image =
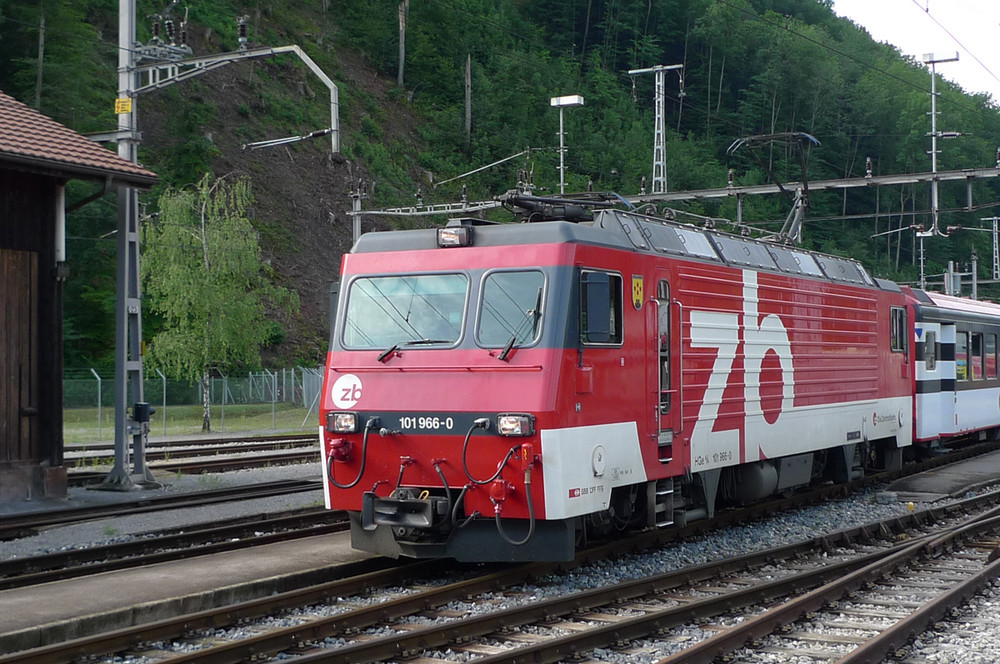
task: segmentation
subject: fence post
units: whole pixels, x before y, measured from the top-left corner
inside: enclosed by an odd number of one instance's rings
[[[301,368],[301,389],[300,389],[297,377],[293,369],[293,389],[296,393],[296,394],[301,396],[301,404],[304,408],[306,406],[305,379],[305,367]]]
[[[272,376],[271,374],[272,382],[272,400],[271,398],[272,406],[272,430],[276,430],[276,412],[277,390],[277,372],[276,370]]]
[[[161,377],[162,389],[162,408],[163,436],[166,437],[166,413],[167,391],[166,377],[158,368],[154,370]]]
[[[219,373],[222,375],[223,383],[223,394],[221,408],[221,423],[222,433],[225,433],[225,406],[227,401],[228,391],[228,375]]]
[[[304,427],[309,418],[313,413],[313,408],[317,407],[322,391],[322,370],[318,369],[315,370],[311,369],[309,371],[312,382],[311,388],[315,393],[308,408],[308,410],[301,426]],[[306,369],[302,367],[303,404],[304,406],[307,398],[306,381]]]
[[[97,417],[98,421],[98,439],[99,441],[103,439],[102,432],[102,379],[94,369],[90,368],[91,372],[98,381]]]

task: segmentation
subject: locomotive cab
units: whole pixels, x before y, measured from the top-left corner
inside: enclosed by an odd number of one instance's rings
[[[397,234],[363,238],[353,254],[346,257],[324,393],[322,433],[329,505],[346,509],[351,516],[353,546],[391,556],[450,557],[468,560],[570,559],[575,549],[575,526],[571,519],[545,519],[547,508],[543,497],[540,428],[555,421],[561,366],[574,360],[565,350],[565,339],[579,334],[577,325],[568,325],[576,296],[569,276],[576,270],[558,255],[566,246],[552,243],[531,247],[511,246],[507,240],[472,239],[477,226],[459,225],[433,231],[409,231],[407,245],[396,245]],[[394,263],[404,262],[406,269],[387,271],[384,251],[394,251]]]

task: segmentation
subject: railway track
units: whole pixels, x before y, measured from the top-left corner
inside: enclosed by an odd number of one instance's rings
[[[274,542],[346,531],[350,527],[345,514],[317,508],[293,514],[274,515],[252,518],[220,526],[216,524],[186,527],[180,532],[156,532],[137,536],[131,541],[64,551],[44,555],[0,561],[0,590],[5,590],[100,573],[137,567],[197,556],[259,546]]]
[[[319,449],[315,436],[286,435],[248,439],[213,439],[161,441],[150,445],[146,451],[148,466],[153,471],[176,472],[184,474],[238,470],[249,468],[319,461]],[[106,466],[114,461],[114,445],[101,444],[67,448],[63,461],[69,469],[68,480],[72,486],[82,486],[101,482],[106,476],[108,471],[95,471],[94,466]]]
[[[35,534],[43,528],[74,523],[101,518],[107,518],[154,511],[192,507],[309,491],[321,490],[321,479],[288,480],[182,494],[144,498],[135,502],[104,505],[10,515],[0,517],[0,541]]]
[[[848,487],[823,487],[805,496],[801,494],[744,510],[722,513],[712,522],[698,522],[687,528],[641,533],[625,541],[583,552],[575,562],[552,565],[541,564],[514,567],[494,573],[493,578],[467,582],[456,588],[454,597],[448,598],[448,590],[443,590],[433,597],[427,596],[424,589],[407,590],[398,598],[399,608],[394,608],[396,600],[391,604],[369,609],[385,619],[418,621],[426,619],[419,613],[454,602],[464,607],[466,598],[478,592],[494,592],[523,582],[527,578],[559,573],[601,558],[618,555],[624,550],[636,550],[659,546],[677,540],[695,537],[715,528],[766,515],[782,510],[794,509],[805,502],[821,502],[847,493]],[[60,645],[52,646],[55,650],[47,655],[39,655],[40,659],[21,659],[28,656],[34,657],[34,651],[19,653],[16,659],[0,658],[0,662],[26,661],[67,662],[82,654],[120,652],[160,638],[173,640],[196,629],[215,629],[219,626],[290,610],[297,611],[303,606],[297,598],[310,597],[304,602],[319,602],[324,597],[345,597],[354,581],[346,580],[334,590],[318,588],[304,589],[299,595],[287,594],[274,598],[273,603],[266,599],[248,606],[229,607],[216,612],[204,612],[204,617],[181,616],[177,619],[186,627],[172,633],[170,625],[145,625],[115,635],[113,644],[99,634],[82,641],[69,642],[66,651]],[[281,632],[266,638],[264,642],[245,646],[257,652],[276,652],[285,650],[308,651],[308,644],[323,641],[337,645],[348,645],[345,640],[358,630],[365,629],[352,623],[337,623],[329,627],[309,617],[310,627],[304,631]],[[939,508],[924,513],[931,516],[913,515],[889,525],[872,526],[879,532],[900,532],[900,528],[921,526],[926,520],[940,520],[947,511]],[[479,656],[498,656],[500,661],[508,661],[489,649],[499,646],[477,646],[478,637],[458,635],[454,646],[465,645]],[[383,588],[397,582],[372,576],[361,582],[366,588]],[[848,540],[873,539],[873,532],[870,528],[850,531],[844,535]],[[544,632],[556,614],[551,612],[538,626],[526,628],[552,638],[552,632]],[[357,609],[349,601],[341,608],[334,609],[336,613],[352,614],[365,608],[361,600]],[[205,650],[209,653],[220,653],[221,659],[213,659],[211,654],[205,659],[193,659],[189,661],[236,661],[213,647]],[[81,515],[69,518],[65,515],[51,521],[55,523],[87,518],[102,518],[104,514],[86,516]],[[461,567],[445,566],[438,561],[432,564],[438,572],[447,574],[449,569],[463,571]],[[913,467],[913,471],[944,463],[944,458],[936,458],[922,465]],[[427,568],[420,565],[402,567],[401,570],[413,570],[411,578]],[[433,620],[452,619],[457,609],[446,609],[445,614],[437,616]],[[124,513],[149,509],[148,500],[142,505],[129,507]],[[532,658],[509,661],[555,661],[524,652]],[[877,480],[870,477],[857,482],[852,486],[867,486]],[[412,643],[399,652],[406,652],[409,657],[417,656]],[[420,608],[407,608],[407,597],[412,595]],[[505,630],[517,623],[501,615]],[[835,540],[827,539],[820,546],[828,551]],[[435,587],[447,588],[452,585],[439,580],[434,582]],[[223,650],[238,652],[244,646],[230,645]],[[578,653],[586,652],[586,646],[574,646],[571,650]],[[397,579],[405,578],[406,571],[393,571]],[[213,500],[211,494],[219,492],[206,492],[198,497]],[[395,634],[395,628],[386,625],[375,629],[390,630]],[[515,636],[525,646],[524,641],[535,637]],[[415,631],[411,623],[406,623],[405,631]],[[620,598],[612,601],[612,607],[626,600]],[[991,450],[996,446],[984,445],[977,449]],[[0,519],[0,532],[4,532],[4,519]],[[582,597],[575,594],[570,602],[579,601]],[[312,488],[319,489],[318,481],[312,480]],[[153,509],[170,509],[170,506],[153,506]],[[354,659],[354,653],[351,661],[376,661],[380,660]],[[167,661],[188,661],[187,659],[177,660],[175,655]],[[369,619],[359,614],[358,620],[362,622]],[[242,501],[247,496],[229,497]],[[58,654],[66,652],[76,653],[71,656]],[[333,651],[324,651],[325,658]],[[591,613],[601,614],[601,610],[597,609]],[[975,447],[964,454],[974,453]],[[222,500],[227,499],[220,496],[213,499]],[[891,476],[880,476],[883,481]],[[583,610],[579,605],[573,611]],[[290,483],[280,482],[279,487]],[[575,647],[584,647],[578,652]],[[403,656],[398,654],[385,657]],[[310,490],[305,486],[300,490]],[[815,548],[815,543],[807,545]]]
[[[997,534],[1000,529],[1000,508],[970,518],[944,532],[899,546],[898,550],[841,575],[810,592],[795,596],[694,646],[662,660],[661,664],[710,663],[724,657],[727,662],[749,664],[774,661],[773,657],[808,656],[812,661],[851,664],[876,662],[901,651],[913,637],[960,606],[1000,575]]]
[[[957,527],[962,509],[982,513],[999,499],[995,493],[806,541],[715,562],[569,593],[560,590],[559,578],[570,570],[621,552],[621,542],[585,551],[573,563],[545,563],[491,568],[486,572],[435,561],[411,564],[265,599],[23,652],[13,659],[0,657],[0,662],[68,662],[82,655],[127,654],[136,648],[160,662],[201,663],[239,662],[281,652],[301,662],[372,662],[404,659],[421,664],[460,657],[490,664],[502,662],[548,662],[584,657],[595,648],[635,649],[636,639],[671,639],[669,630],[696,620],[733,621],[732,610],[811,595],[815,589],[861,573],[868,567],[902,561],[920,546],[936,552],[964,531]],[[240,627],[247,620],[283,615],[282,621],[264,620]],[[676,661],[712,661],[716,653],[706,651],[707,660],[681,659]],[[648,543],[639,540],[628,542],[630,548]],[[182,647],[173,646],[186,634]],[[443,581],[460,575],[460,581]]]
[[[168,440],[151,443],[147,446],[146,453],[147,461],[165,460],[187,458],[223,453],[285,450],[309,447],[318,448],[316,436],[293,435],[245,439],[224,438],[189,440]],[[114,459],[114,444],[87,445],[67,446],[64,455],[64,462],[67,467],[76,468],[111,463]]]

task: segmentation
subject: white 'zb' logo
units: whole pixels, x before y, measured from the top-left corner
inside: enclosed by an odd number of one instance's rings
[[[354,407],[358,402],[362,395],[362,382],[358,376],[351,374],[345,374],[336,380],[332,387],[331,394],[332,400],[336,407],[345,409]]]
[[[757,273],[750,271],[743,271],[743,313],[692,310],[690,318],[692,348],[716,348],[717,353],[691,437],[693,469],[699,470],[778,456],[779,451],[770,449],[775,439],[771,432],[782,412],[792,411],[794,396],[794,377],[791,346],[788,333],[781,319],[776,314],[760,315],[758,311],[758,290]],[[736,376],[735,384],[742,387],[743,394],[740,400],[745,409],[738,428],[715,429],[724,394],[736,372],[733,365],[738,356],[743,358],[742,376]],[[760,381],[763,361],[768,352],[774,352],[778,359],[782,381],[778,411],[769,417],[762,408]]]

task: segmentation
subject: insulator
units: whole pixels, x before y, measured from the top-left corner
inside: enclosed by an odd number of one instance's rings
[[[158,15],[154,20],[152,27],[152,39],[155,43],[155,41],[159,41],[160,37],[161,27]],[[998,154],[1000,154],[1000,150],[998,150]]]
[[[181,24],[180,33],[180,45],[185,46],[187,42],[187,23],[186,21]]]
[[[170,44],[173,45],[175,42],[175,30],[173,20],[168,19],[164,22],[168,39]]]
[[[247,32],[246,17],[240,17],[238,20],[238,35],[241,40],[247,40]]]

